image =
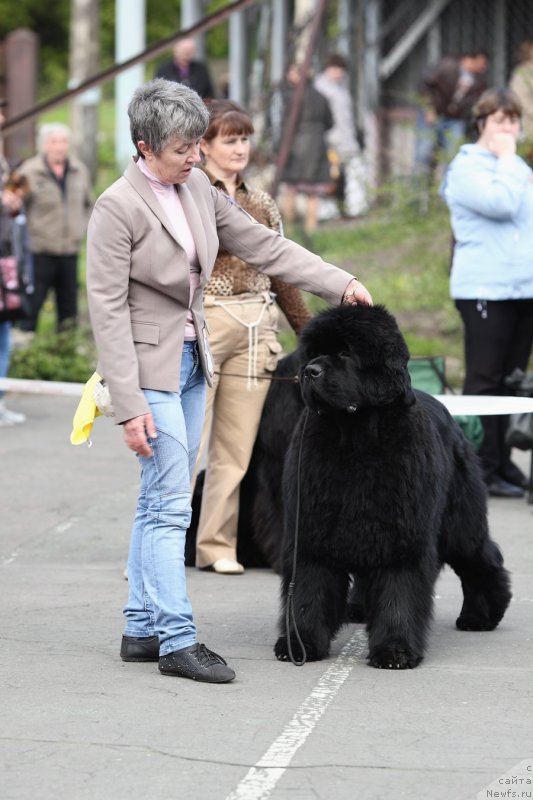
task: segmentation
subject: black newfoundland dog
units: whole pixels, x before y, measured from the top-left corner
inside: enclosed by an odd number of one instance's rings
[[[434,586],[441,567],[447,562],[460,578],[465,599],[455,625],[461,630],[480,631],[493,630],[502,618],[511,598],[509,578],[500,551],[488,532],[485,488],[473,449],[443,405],[426,393],[412,391],[407,365],[410,353],[393,317],[384,307],[343,306],[321,313],[305,327],[299,347],[301,389],[306,408],[297,425],[286,457],[283,481],[285,532],[282,553],[282,609],[275,653],[279,660],[317,660],[327,657],[332,639],[346,619],[367,622],[370,666],[395,669],[415,668],[424,656],[432,615]],[[286,623],[288,606],[292,612],[289,616],[289,642]],[[348,593],[353,579],[355,591]]]

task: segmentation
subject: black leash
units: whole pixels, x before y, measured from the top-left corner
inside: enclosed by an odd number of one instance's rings
[[[295,375],[286,377],[280,376],[273,376],[252,376],[253,381],[254,380],[283,381],[286,381],[294,383],[299,383],[299,376]],[[247,375],[228,373],[215,370],[213,374],[225,377],[235,377],[240,378],[244,380],[248,380],[249,376]]]
[[[309,409],[305,408],[303,414],[303,422],[298,454],[297,469],[296,508],[295,531],[294,540],[293,563],[291,579],[289,586],[286,609],[285,622],[288,653],[291,661],[295,666],[303,666],[306,661],[306,650],[297,627],[294,610],[294,591],[296,579],[297,553],[299,529],[300,505],[301,471],[301,461],[303,446],[304,435],[309,413]],[[294,632],[303,654],[301,660],[296,660],[293,654],[291,640],[290,627],[291,618],[292,619]]]

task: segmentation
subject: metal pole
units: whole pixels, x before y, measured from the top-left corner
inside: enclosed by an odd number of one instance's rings
[[[247,64],[246,27],[245,13],[240,11],[230,16],[229,31],[230,46],[229,57],[229,95],[231,99],[242,104],[246,104],[247,99],[246,94],[247,77],[248,73]]]
[[[119,168],[124,169],[132,154],[132,145],[127,114],[127,107],[133,93],[144,81],[144,66],[140,63],[121,73],[116,79],[115,88],[115,140],[116,160]],[[145,46],[145,0],[116,0],[116,28],[115,51],[116,60],[119,63],[143,51]]]
[[[203,12],[201,0],[182,0],[181,5],[181,30],[193,27],[202,18]],[[205,45],[203,36],[199,36],[196,40],[197,55],[199,59],[203,60],[205,56]]]
[[[271,63],[270,72],[271,84],[275,86],[279,85],[283,79],[287,41],[288,20],[287,15],[287,3],[283,0],[273,0],[272,7],[272,28],[271,51]]]
[[[338,0],[338,10],[337,15],[339,32],[337,42],[337,52],[347,58],[350,58],[351,48],[351,10],[352,12],[350,0]]]
[[[506,13],[506,0],[495,0],[493,21],[494,40],[493,61],[492,69],[493,73],[493,84],[497,86],[505,86],[507,81],[506,68],[506,27],[505,23]]]
[[[91,76],[97,70],[100,44],[100,32],[99,28],[100,10],[100,0],[71,0],[70,48],[69,61],[69,88],[75,87],[83,80]],[[100,88],[95,88],[75,98],[71,108],[72,150],[87,166],[94,184],[97,172],[97,151],[98,109],[100,98]]]
[[[381,88],[379,69],[379,32],[381,4],[379,0],[360,0],[364,34],[363,76],[361,104],[363,116],[362,122],[364,127],[365,147],[369,183],[373,186],[377,185],[379,176],[380,134],[377,115]]]
[[[380,4],[379,0],[369,0],[364,4],[365,34],[365,46],[364,65],[366,105],[367,109],[374,113],[378,105],[380,90],[379,55],[379,30]]]

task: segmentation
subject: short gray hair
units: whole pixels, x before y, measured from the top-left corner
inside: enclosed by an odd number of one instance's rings
[[[139,87],[134,93],[128,107],[128,114],[130,121],[131,138],[139,156],[143,157],[137,146],[138,141],[144,141],[156,155],[160,154],[169,142],[177,138],[189,142],[201,138],[207,129],[209,122],[209,112],[199,95],[193,90],[181,84],[161,78],[157,78]]]
[[[68,126],[59,122],[52,122],[50,123],[44,123],[39,127],[37,141],[37,149],[40,154],[44,156],[45,148],[45,140],[51,135],[58,133],[64,133],[70,141],[71,132]]]

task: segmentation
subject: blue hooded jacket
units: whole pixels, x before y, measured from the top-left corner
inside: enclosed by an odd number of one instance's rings
[[[533,299],[533,172],[519,156],[497,157],[477,144],[467,144],[462,146],[448,168],[440,188],[440,193],[450,209],[452,230],[456,241],[453,257],[450,288],[453,299],[510,300],[508,299]]]

